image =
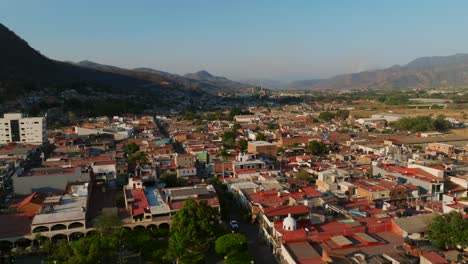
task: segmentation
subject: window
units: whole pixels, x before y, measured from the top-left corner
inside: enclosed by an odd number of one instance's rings
[[[37,121],[35,121],[34,124],[39,124],[39,122]]]

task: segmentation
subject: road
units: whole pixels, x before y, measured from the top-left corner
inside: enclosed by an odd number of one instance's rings
[[[231,200],[227,200],[228,204],[226,206],[228,210],[227,214],[228,216],[226,222],[228,222],[231,220],[237,220],[239,224],[239,228],[238,232],[243,234],[247,236],[249,242],[248,245],[248,250],[250,254],[254,256],[256,264],[276,264],[277,262],[273,256],[272,252],[268,247],[266,243],[260,239],[260,235],[259,228],[258,224],[253,224],[244,220],[241,214],[238,206],[235,201]],[[212,258],[207,258],[207,264],[208,263],[222,263],[222,261],[212,262],[208,262],[215,260]],[[229,223],[224,223],[225,227],[229,228]],[[218,194],[222,195],[221,193]]]

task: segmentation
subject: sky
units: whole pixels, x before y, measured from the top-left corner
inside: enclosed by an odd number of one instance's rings
[[[53,0],[0,0],[0,21],[28,42],[31,46],[50,58],[66,61],[88,60],[127,68],[146,67],[181,74],[203,70],[233,79],[264,78],[278,80],[298,80],[330,77],[334,75],[388,67],[397,64],[401,65],[421,56],[451,55],[457,53],[468,53],[468,1],[460,0],[307,0],[301,1],[297,0],[185,0],[83,0],[75,1]]]

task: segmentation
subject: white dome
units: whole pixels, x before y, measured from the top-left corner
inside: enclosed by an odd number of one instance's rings
[[[292,214],[288,214],[288,215],[283,221],[283,229],[286,230],[296,230],[296,220],[290,215]]]

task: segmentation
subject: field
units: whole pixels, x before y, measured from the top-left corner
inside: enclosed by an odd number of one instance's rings
[[[388,112],[398,114],[411,116],[424,115],[431,115],[436,116],[442,114],[448,117],[455,118],[461,120],[468,121],[468,104],[449,104],[446,109],[417,109],[408,107],[408,105],[388,105],[380,103],[374,102],[364,101],[359,102],[355,102],[348,107],[353,107],[356,109],[351,110],[351,114],[358,118],[363,117],[369,117],[373,114],[376,114],[384,112]]]

